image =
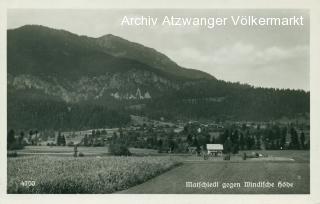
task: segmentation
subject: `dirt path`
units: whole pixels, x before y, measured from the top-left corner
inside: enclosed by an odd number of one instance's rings
[[[309,168],[309,163],[305,162],[285,162],[280,162],[187,162],[180,166],[142,184],[117,193],[124,193],[133,194],[137,193],[156,194],[173,193],[171,194],[208,193],[231,193],[237,193],[241,194],[246,193],[256,193],[260,194],[271,193],[309,193],[309,183],[310,179]],[[219,182],[218,187],[199,188],[195,187],[191,188],[186,188],[186,182],[190,182]],[[244,187],[244,182],[260,182],[274,182],[275,187],[271,188],[256,188]],[[278,188],[278,181],[293,183],[293,187],[285,188]],[[223,183],[228,183],[239,183],[241,187],[227,188],[223,188]],[[239,184],[232,184],[235,186]]]

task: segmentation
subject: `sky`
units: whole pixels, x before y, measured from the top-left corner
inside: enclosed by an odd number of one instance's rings
[[[16,9],[8,10],[7,27],[11,29],[30,24],[36,24],[58,29],[63,29],[79,35],[85,35],[91,37],[98,37],[108,34],[112,34],[153,48],[163,53],[182,67],[197,69],[207,72],[219,79],[227,81],[245,83],[255,86],[263,87],[284,88],[310,90],[309,85],[309,13],[305,10],[291,10],[275,9],[271,10],[215,9],[166,9],[124,10],[82,10],[76,9],[72,10],[38,9]],[[202,26],[138,26],[120,25],[124,17],[152,17],[161,20],[164,16],[187,17],[210,17],[219,18],[237,16],[274,17],[281,17],[304,16],[304,26],[238,26],[228,23],[224,26],[217,26],[212,29]]]

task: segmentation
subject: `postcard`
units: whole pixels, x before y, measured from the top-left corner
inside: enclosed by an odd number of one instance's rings
[[[39,198],[44,202],[54,202],[52,196],[64,199],[62,203],[71,203],[65,200],[74,197],[80,201],[99,198],[99,202],[134,202],[159,202],[198,202],[231,202],[258,203],[263,199],[267,202],[317,203],[318,164],[316,160],[318,151],[317,127],[319,94],[315,91],[319,70],[314,66],[318,59],[315,46],[317,41],[314,37],[319,29],[319,17],[313,13],[315,8],[286,6],[273,7],[263,6],[252,8],[248,3],[238,7],[227,6],[215,7],[207,2],[198,7],[187,6],[144,6],[138,2],[132,6],[115,6],[111,3],[69,1],[55,5],[30,0],[30,4],[9,1],[3,9],[6,26],[1,29],[1,39],[6,41],[1,47],[3,103],[3,132],[7,133],[4,139],[2,179],[3,203],[11,203],[17,200],[34,203]]]

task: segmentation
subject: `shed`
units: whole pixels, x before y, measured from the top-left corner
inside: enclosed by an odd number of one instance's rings
[[[216,154],[214,155],[222,154],[223,149],[223,145],[221,144],[206,144],[207,150],[209,155],[210,154]]]

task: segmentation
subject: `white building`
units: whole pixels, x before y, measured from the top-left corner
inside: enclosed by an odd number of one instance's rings
[[[206,144],[207,149],[208,153],[209,154],[219,155],[218,154],[222,155],[223,147],[223,145],[221,144]]]
[[[151,99],[151,96],[149,92],[147,91],[144,96],[145,99]]]

